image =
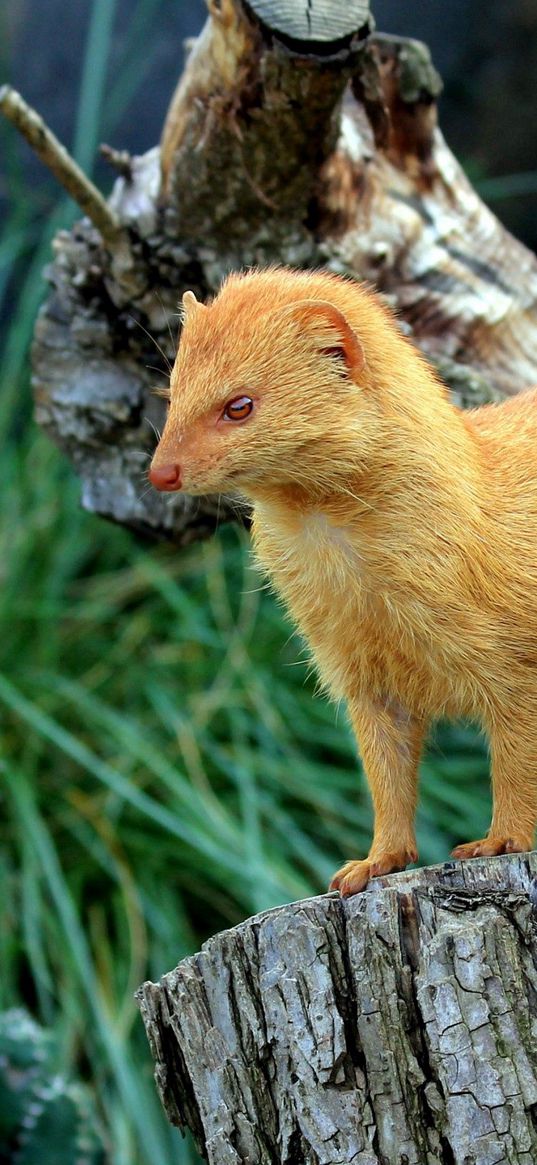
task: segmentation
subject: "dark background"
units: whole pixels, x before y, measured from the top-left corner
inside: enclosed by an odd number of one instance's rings
[[[421,39],[427,43],[446,86],[440,102],[440,124],[452,148],[477,180],[509,176],[510,182],[483,185],[483,193],[491,195],[496,213],[529,245],[537,248],[537,173],[529,174],[537,168],[537,4],[532,0],[378,0],[372,5],[378,30]],[[167,105],[182,66],[184,38],[197,34],[207,14],[202,0],[155,0],[139,7],[126,0],[105,0],[114,29],[102,114],[106,134],[112,144],[138,154],[157,143]],[[92,8],[91,0],[69,4],[62,0],[12,0],[0,17],[0,66],[4,75],[35,105],[63,141],[72,147],[83,56]],[[117,81],[125,94],[125,82],[118,77],[124,63],[126,39],[138,36],[138,45],[128,81],[132,99],[124,110],[117,96]],[[101,164],[96,172],[106,187],[112,181]],[[28,162],[34,181],[39,182],[38,165]],[[136,7],[138,28],[133,28],[132,15]],[[0,194],[6,199],[6,190],[2,183]]]

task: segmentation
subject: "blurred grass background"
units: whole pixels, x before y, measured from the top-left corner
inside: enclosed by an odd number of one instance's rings
[[[76,214],[43,172],[40,184],[27,186],[21,161],[24,149],[9,128],[0,124],[0,145],[10,199],[0,235],[0,317],[3,321],[1,365],[0,664],[1,787],[0,1010],[23,1004],[58,1037],[59,1070],[91,1082],[106,1132],[108,1160],[115,1165],[194,1165],[196,1153],[163,1119],[153,1084],[151,1060],[132,994],[144,977],[157,978],[213,932],[267,907],[322,890],[341,859],[367,851],[371,822],[370,806],[343,711],[314,696],[300,644],[248,558],[248,535],[229,526],[208,543],[181,552],[139,543],[131,534],[80,511],[78,485],[71,469],[31,421],[28,349],[53,232]],[[444,860],[454,842],[485,831],[490,807],[485,749],[471,728],[441,727],[424,760],[418,827],[421,862]],[[98,141],[109,139],[143,77],[144,52],[158,0],[138,0],[123,41],[122,62],[103,107],[115,4],[94,0],[86,43],[73,147],[77,159],[91,171]]]

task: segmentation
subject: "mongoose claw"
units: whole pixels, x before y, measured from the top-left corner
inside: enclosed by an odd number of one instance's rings
[[[339,890],[341,897],[348,897],[358,893],[366,887],[370,878],[385,875],[404,870],[409,863],[417,860],[417,851],[413,848],[396,851],[387,851],[375,857],[371,855],[365,860],[350,860],[335,874],[330,884],[329,890]]]
[[[339,870],[335,874],[330,883],[329,890],[339,890],[342,897],[347,897],[360,892],[365,888],[371,875],[371,869],[370,862],[367,860],[353,860],[349,861]]]
[[[492,835],[482,839],[459,845],[452,850],[452,857],[459,859],[467,859],[493,856],[505,853],[526,852],[532,849],[532,839],[524,838],[513,834],[509,837]]]

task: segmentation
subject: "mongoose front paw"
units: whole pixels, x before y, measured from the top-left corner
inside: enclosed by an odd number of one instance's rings
[[[339,890],[342,897],[348,897],[360,892],[365,888],[370,878],[404,870],[409,863],[417,861],[417,852],[414,847],[397,851],[385,851],[377,855],[371,854],[366,860],[352,860],[347,862],[334,876],[330,884],[329,890]]]
[[[346,897],[358,893],[365,888],[371,875],[371,863],[367,860],[351,860],[338,870],[332,879],[329,886],[329,890],[339,890],[342,897]]]
[[[452,856],[457,859],[466,859],[493,856],[504,853],[526,852],[532,849],[533,839],[524,838],[513,833],[510,837],[491,835],[485,838],[459,845],[453,849]]]

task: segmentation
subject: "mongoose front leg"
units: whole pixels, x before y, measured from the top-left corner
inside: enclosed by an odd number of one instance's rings
[[[408,863],[417,860],[414,821],[417,797],[418,768],[425,730],[425,724],[408,713],[395,699],[372,699],[348,706],[353,727],[356,734],[365,772],[371,791],[374,809],[374,837],[368,857],[364,860],[348,861],[334,876],[330,888],[339,890],[342,896],[349,896],[362,890],[371,877],[404,869]]]
[[[537,816],[537,708],[518,712],[514,706],[509,724],[501,717],[494,720],[490,729],[493,814],[487,837],[457,846],[452,852],[455,858],[469,858],[515,852],[525,852],[533,848]]]

